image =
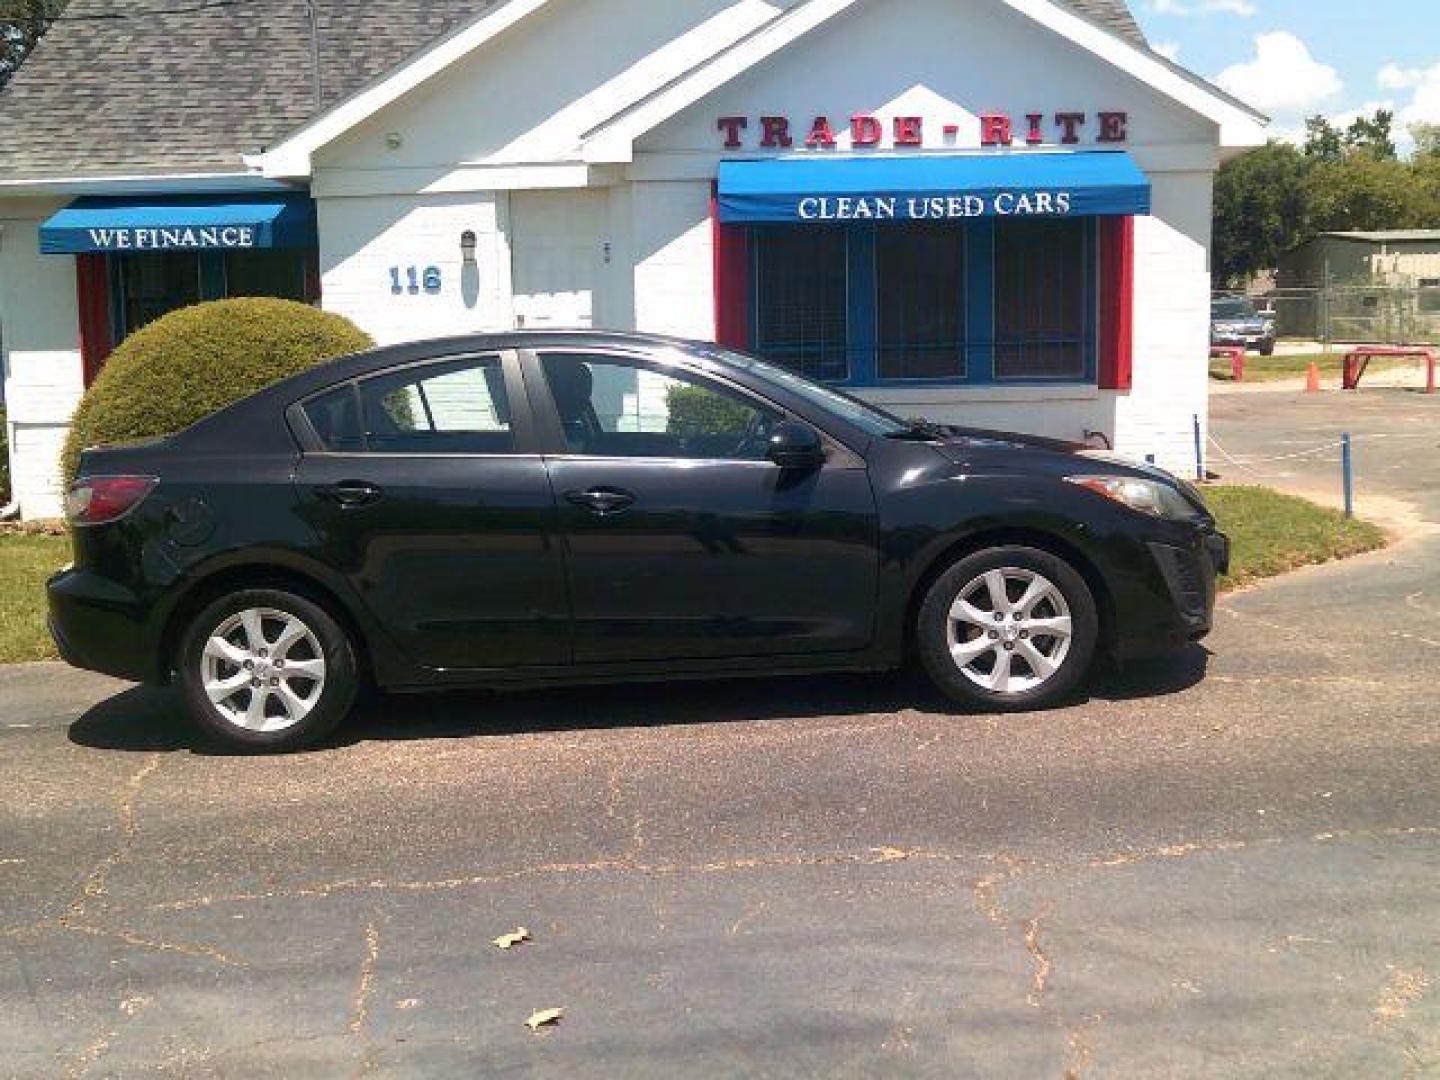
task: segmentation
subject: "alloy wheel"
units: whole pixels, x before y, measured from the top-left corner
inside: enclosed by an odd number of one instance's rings
[[[1034,691],[1048,682],[1061,670],[1070,652],[1074,632],[1071,611],[1061,590],[1044,575],[1029,569],[1009,567],[985,571],[959,591],[949,613],[946,628],[951,659],[970,682],[995,695],[1014,695]]]
[[[228,723],[251,732],[274,733],[288,730],[303,721],[322,699],[326,678],[326,660],[317,634],[295,615],[281,610],[256,608],[242,611],[225,619],[207,639],[202,655],[202,688],[217,712]]]

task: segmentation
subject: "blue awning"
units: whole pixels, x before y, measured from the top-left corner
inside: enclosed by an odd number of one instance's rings
[[[804,223],[933,221],[988,217],[1146,216],[1151,207],[1151,183],[1125,152],[1018,153],[938,156],[817,157],[721,162],[718,188],[721,223]]]
[[[232,195],[152,197],[85,197],[76,201],[44,222],[39,232],[43,254],[122,253],[308,247],[318,243],[314,202],[306,195],[297,192],[260,195]]]

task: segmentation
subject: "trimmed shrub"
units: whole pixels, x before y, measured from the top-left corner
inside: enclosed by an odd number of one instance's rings
[[[74,479],[82,449],[170,435],[272,384],[327,361],[370,348],[372,340],[347,319],[290,301],[256,297],[205,303],[173,312],[131,335],[115,351],[79,406],[62,456],[66,478]]]
[[[688,437],[719,433],[744,434],[755,413],[741,403],[702,387],[678,385],[668,389],[667,400],[669,415],[667,429],[669,434]]]

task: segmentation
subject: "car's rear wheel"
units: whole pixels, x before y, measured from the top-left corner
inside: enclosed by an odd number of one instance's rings
[[[283,590],[258,589],[233,593],[211,603],[190,623],[182,647],[179,682],[192,716],[205,731],[229,747],[255,752],[287,751],[309,745],[329,734],[349,713],[360,685],[354,647],[344,629],[326,609],[304,596]]]
[[[977,552],[950,567],[931,587],[920,609],[917,638],[922,661],[935,684],[955,701],[1001,712],[1048,707],[1072,693],[1090,669],[1099,636],[1095,599],[1083,577],[1068,562],[1043,550],[1009,545]]]

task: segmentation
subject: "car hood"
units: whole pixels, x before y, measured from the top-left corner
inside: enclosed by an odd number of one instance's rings
[[[1145,463],[1137,463],[1077,442],[1015,433],[948,426],[949,437],[933,444],[935,449],[951,462],[968,470],[1003,472],[1037,472],[1063,476],[1088,474],[1130,476],[1158,480],[1177,487],[1199,506],[1204,506],[1203,500],[1194,486],[1164,469]]]
[[[1078,442],[1000,431],[952,426],[946,428],[950,436],[936,445],[940,452],[954,461],[961,462],[980,454],[1027,452],[1038,452],[1047,455],[1061,455],[1072,459],[1090,449]]]

